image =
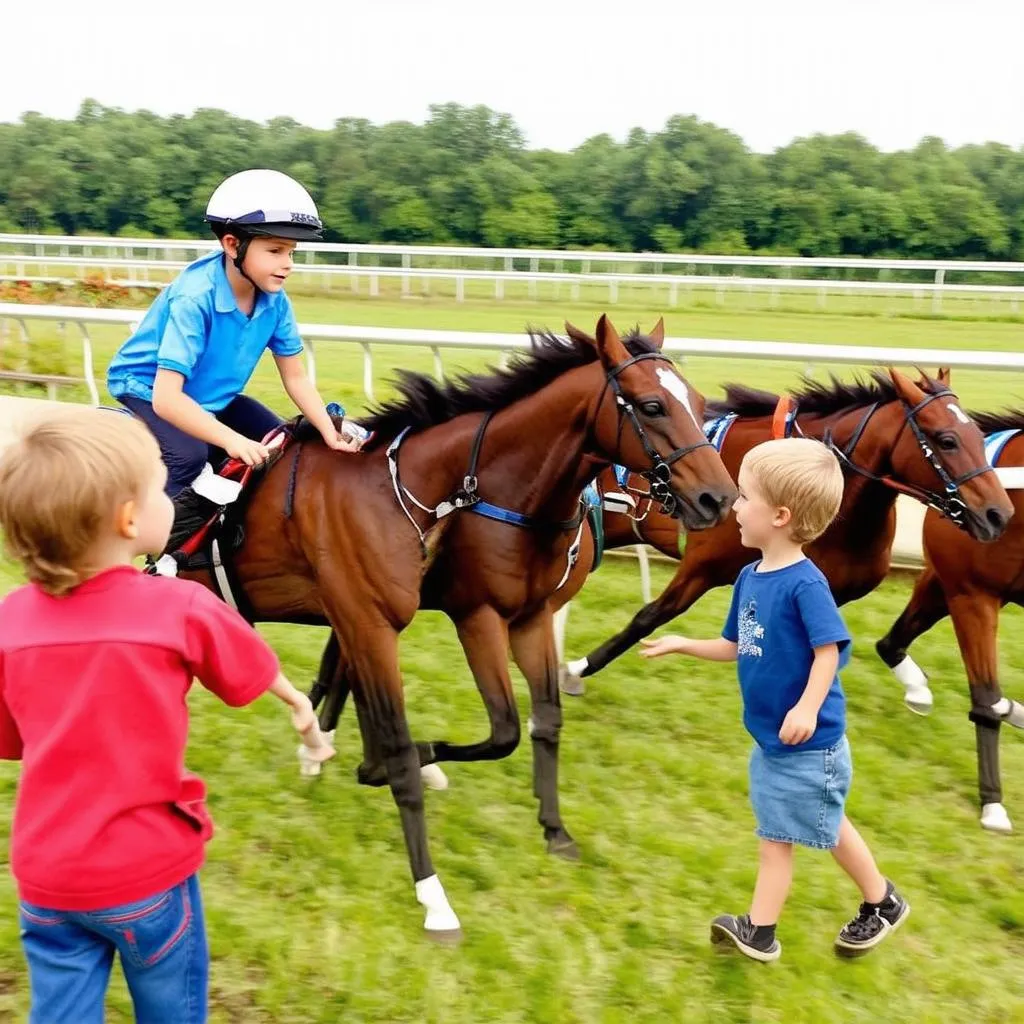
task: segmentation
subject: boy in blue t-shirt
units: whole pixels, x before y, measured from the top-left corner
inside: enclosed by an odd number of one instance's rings
[[[282,421],[274,412],[242,393],[266,348],[272,352],[285,392],[332,450],[357,451],[361,441],[338,432],[302,362],[302,343],[289,299],[283,291],[297,241],[320,239],[323,230],[313,199],[297,181],[275,170],[253,169],[233,175],[220,184],[209,201],[206,216],[222,248],[193,262],[154,301],[137,331],[118,350],[107,371],[109,393],[147,424],[157,440],[168,471],[167,492],[172,498],[195,482],[217,451],[256,467],[270,456],[261,439]]]
[[[762,559],[744,567],[737,580],[722,637],[714,640],[694,640],[675,635],[645,642],[644,658],[679,653],[716,661],[737,661],[745,726],[756,742],[750,759],[750,794],[761,842],[759,871],[749,914],[717,916],[711,927],[712,942],[732,941],[743,954],[762,962],[777,960],[782,950],[774,932],[792,881],[794,843],[830,851],[864,895],[858,916],[845,925],[835,942],[836,951],[847,956],[867,952],[903,923],[911,908],[879,871],[869,849],[843,811],[853,771],[845,729],[845,700],[836,671],[849,661],[851,640],[822,572],[804,555],[802,548],[822,534],[837,514],[843,495],[843,475],[836,456],[819,442],[801,437],[764,442],[747,453],[739,470],[736,515],[743,546],[761,549]]]

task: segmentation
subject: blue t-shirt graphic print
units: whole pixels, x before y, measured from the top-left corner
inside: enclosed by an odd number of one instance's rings
[[[838,643],[840,669],[849,661],[851,640],[824,576],[809,558],[777,570],[757,572],[760,561],[744,567],[737,579],[723,636],[737,645],[737,668],[744,709],[744,725],[763,750],[771,754],[830,748],[840,741],[845,731],[845,698],[837,674],[821,707],[814,735],[802,745],[783,745],[777,734],[788,712],[799,701],[807,684],[816,646]]]

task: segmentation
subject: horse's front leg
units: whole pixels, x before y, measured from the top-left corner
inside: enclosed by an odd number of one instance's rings
[[[442,942],[456,942],[462,938],[461,925],[449,902],[432,863],[428,846],[419,755],[411,737],[406,717],[398,654],[398,635],[390,623],[367,610],[367,602],[349,601],[345,590],[332,590],[326,603],[328,617],[338,636],[341,658],[347,667],[349,680],[360,681],[353,691],[357,704],[362,706],[361,724],[380,750],[388,783],[399,811],[418,902],[426,909],[424,926],[429,937]]]
[[[928,678],[908,653],[908,649],[916,639],[930,629],[949,612],[944,592],[934,568],[927,565],[916,581],[908,604],[885,636],[876,642],[876,651],[904,687],[905,705],[916,714],[927,715],[932,711],[933,695],[928,683]]]
[[[580,856],[577,845],[564,826],[560,815],[558,784],[558,754],[563,715],[560,703],[558,676],[558,662],[554,637],[553,614],[546,604],[542,610],[510,627],[510,639],[513,656],[529,685],[531,697],[530,736],[533,748],[534,792],[539,802],[539,821],[543,829],[549,852],[574,861]]]
[[[319,718],[321,729],[332,738],[349,693],[358,690],[360,685],[352,667],[343,658],[336,634],[332,630],[322,655],[317,677],[309,696],[316,709],[322,701]],[[358,783],[370,786],[384,786],[388,782],[382,753],[367,723],[367,715],[364,702],[359,699],[355,701],[363,748],[363,759],[356,771]],[[421,776],[425,787],[436,790],[448,789],[448,779],[442,769],[433,763],[433,754],[430,744],[416,744],[421,767]],[[320,774],[323,764],[309,759],[305,746],[299,745],[300,772],[303,776],[314,777]]]

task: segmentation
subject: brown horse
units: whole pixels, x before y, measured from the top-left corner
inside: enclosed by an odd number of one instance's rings
[[[790,431],[829,441],[843,465],[847,480],[840,514],[824,535],[808,547],[808,554],[827,577],[838,604],[858,599],[873,590],[887,574],[895,528],[895,500],[898,492],[907,493],[940,509],[978,540],[994,541],[1005,529],[1015,509],[986,462],[981,431],[962,412],[942,370],[938,380],[923,378],[917,384],[893,369],[888,377],[876,372],[869,383],[809,383],[794,397],[796,405],[789,417]],[[594,674],[660,626],[684,612],[709,589],[732,584],[741,568],[756,557],[756,551],[742,547],[733,515],[721,526],[687,537],[681,564],[664,592],[638,612],[627,627],[584,658],[571,662],[563,689],[570,693],[583,692],[577,677]],[[726,466],[735,474],[744,455],[752,446],[771,437],[780,404],[777,396],[731,384],[724,402],[707,402],[709,416],[736,415],[720,449]],[[583,581],[576,575],[558,595],[559,604],[570,599]],[[667,538],[660,547],[671,555]]]
[[[875,645],[878,653],[904,686],[907,707],[919,714],[929,714],[934,700],[926,676],[906,652],[912,642],[948,614],[951,618],[968,679],[971,701],[970,719],[975,723],[982,827],[999,832],[1011,832],[1012,824],[1003,804],[999,762],[999,733],[1002,722],[1024,729],[1024,707],[1003,697],[998,678],[997,628],[1000,608],[1009,602],[1024,606],[1024,493],[1019,482],[1010,492],[1017,514],[996,543],[983,547],[931,510],[926,514],[923,533],[925,565],[915,584],[909,603],[887,634]],[[995,462],[1000,468],[1024,467],[1024,410],[1013,413],[975,413],[971,416],[986,435],[1012,430]]]
[[[461,928],[431,863],[424,820],[421,766],[445,759],[499,756],[518,734],[506,680],[496,664],[506,657],[508,636],[502,615],[518,604],[525,610],[513,643],[517,655],[530,669],[538,791],[548,839],[572,844],[558,817],[555,766],[560,718],[555,660],[546,654],[543,595],[552,591],[567,567],[581,488],[602,464],[615,460],[647,474],[654,492],[692,529],[716,524],[730,508],[735,489],[718,455],[704,438],[686,386],[665,357],[641,336],[622,341],[604,316],[591,339],[578,332],[568,344],[546,335],[506,369],[441,385],[416,373],[402,376],[399,398],[362,422],[377,435],[360,457],[332,453],[308,431],[270,468],[240,513],[245,539],[232,567],[252,620],[330,624],[376,761],[366,771],[387,780],[399,808],[418,900],[426,909],[425,927],[434,938],[457,938]],[[479,563],[508,584],[496,609],[473,616],[473,588],[456,591],[468,617],[459,628],[491,713],[492,735],[483,745],[414,744],[407,725],[398,660],[398,636],[418,609],[425,573],[435,557],[443,563],[446,530],[452,530],[465,564]],[[502,527],[468,511],[481,511],[493,500],[531,520],[532,530]]]

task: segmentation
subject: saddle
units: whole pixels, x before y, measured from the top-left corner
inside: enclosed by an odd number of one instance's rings
[[[209,462],[198,477],[174,498],[175,518],[165,550],[159,559],[148,563],[146,571],[152,574],[174,576],[181,569],[216,569],[220,566],[222,552],[238,551],[245,538],[241,518],[255,475],[263,473],[281,457],[295,439],[291,424],[282,424],[263,437],[262,443],[271,450],[271,458],[257,470],[236,459],[227,459],[215,473]]]

